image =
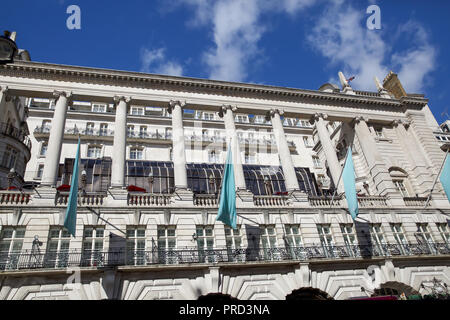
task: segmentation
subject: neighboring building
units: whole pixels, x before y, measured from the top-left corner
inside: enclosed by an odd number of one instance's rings
[[[241,299],[279,299],[303,297],[346,299],[388,292],[411,294],[424,293],[433,279],[449,284],[449,203],[438,181],[428,206],[424,206],[445,154],[434,136],[434,119],[423,96],[407,94],[395,97],[376,81],[378,92],[355,91],[342,79],[342,88],[327,83],[317,91],[49,64],[25,61],[0,66],[0,86],[9,88],[1,100],[0,116],[13,107],[4,97],[26,99],[27,119],[32,147],[15,167],[19,177],[13,184],[22,190],[0,191],[0,299],[195,299],[210,293],[219,293]],[[223,165],[230,140],[235,152],[235,177],[237,190],[238,230],[232,230],[216,220]],[[72,237],[62,228],[78,138],[81,142],[81,175],[76,237]],[[352,145],[360,212],[355,223],[347,211],[340,174],[346,150]],[[391,73],[390,85],[400,90]],[[337,194],[331,203],[335,187]]]

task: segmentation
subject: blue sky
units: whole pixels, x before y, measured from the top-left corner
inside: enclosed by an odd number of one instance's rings
[[[397,72],[407,92],[424,93],[430,100],[430,106],[439,123],[446,120],[450,111],[449,57],[450,39],[446,34],[450,27],[450,1],[442,0],[423,1],[419,0],[244,0],[136,0],[120,1],[16,0],[2,3],[0,14],[0,30],[17,31],[18,46],[28,50],[33,61],[155,73],[162,73],[192,77],[256,83],[306,89],[318,89],[323,83],[331,81],[337,83],[337,71],[342,70],[347,77],[357,76],[351,83],[354,89],[375,91],[373,76],[383,79],[389,70]],[[367,6],[377,4],[381,10],[381,30],[369,30],[366,26]],[[81,8],[81,30],[70,30],[66,27],[67,7],[74,4]]]

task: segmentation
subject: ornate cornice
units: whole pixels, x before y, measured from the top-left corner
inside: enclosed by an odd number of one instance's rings
[[[0,75],[38,79],[45,79],[71,82],[115,85],[128,87],[158,89],[202,93],[213,93],[219,95],[248,97],[254,96],[265,99],[274,100],[301,101],[305,99],[340,102],[348,102],[369,105],[375,105],[393,107],[424,106],[429,100],[415,97],[403,97],[399,100],[380,97],[357,95],[350,95],[342,93],[335,93],[261,85],[181,77],[102,69],[22,61],[0,66]]]

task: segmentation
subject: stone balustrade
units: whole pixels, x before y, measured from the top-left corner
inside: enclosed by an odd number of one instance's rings
[[[424,207],[427,201],[427,197],[404,197],[403,200],[404,200],[405,206],[412,207]],[[431,204],[431,200],[428,204],[429,207]]]
[[[214,194],[194,194],[194,205],[197,206],[210,206],[217,207],[219,203],[218,195]]]
[[[388,207],[387,200],[386,202],[386,197],[380,196],[359,196],[358,199],[359,206],[362,208],[371,207]]]
[[[106,194],[104,193],[83,193],[85,194],[80,193],[78,196],[78,205],[83,206],[99,206],[103,205]],[[70,192],[59,192],[59,190],[56,194],[55,199],[55,205],[59,205],[64,206],[68,204],[69,196]]]
[[[0,191],[0,205],[25,205],[29,203],[31,201],[32,197],[32,191],[25,191],[9,190],[7,191]]]
[[[333,201],[333,205],[332,202],[332,197],[330,196],[321,196],[317,197],[313,196],[309,196],[308,199],[309,203],[311,207],[331,207],[331,204],[335,207],[341,207],[341,197],[334,197]]]
[[[254,199],[254,205],[256,206],[269,207],[281,207],[290,205],[289,198],[288,196],[278,195],[260,195],[256,196],[255,194]]]
[[[170,205],[172,196],[171,194],[164,194],[146,193],[128,192],[127,202],[129,206],[165,206]]]

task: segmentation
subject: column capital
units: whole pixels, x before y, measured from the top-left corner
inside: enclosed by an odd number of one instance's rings
[[[357,124],[362,121],[367,123],[368,122],[368,118],[364,116],[358,116],[354,118],[353,121]]]
[[[238,109],[236,105],[229,105],[223,104],[220,108],[219,112],[219,116],[222,118],[225,114],[227,110],[231,110],[232,112],[236,112]]]
[[[328,114],[324,113],[322,113],[316,112],[310,119],[310,121],[309,119],[310,124],[314,124],[316,122],[321,118],[324,120],[326,120],[328,118]]]
[[[171,115],[173,108],[174,110],[175,106],[180,106],[181,110],[182,109],[186,106],[186,102],[184,99],[183,101],[179,100],[170,100],[169,102],[168,111]]]
[[[54,90],[52,94],[55,99],[59,99],[59,97],[63,96],[67,98],[67,99],[71,99],[73,97],[72,92],[73,91],[65,92],[67,91],[62,91]]]
[[[8,93],[9,91],[9,90],[8,86],[4,86],[0,87],[0,92],[4,97],[5,101],[10,101],[11,99],[11,98]]]
[[[121,96],[117,95],[113,97],[113,100],[115,104],[117,104],[121,101],[124,101],[127,105],[131,102],[132,98],[129,96]]]
[[[273,118],[275,114],[280,114],[278,115],[283,116],[284,114],[284,110],[282,109],[272,108],[274,109],[270,109],[267,113],[266,116],[266,120],[269,121],[270,121],[272,117]]]
[[[396,119],[392,121],[392,125],[395,127],[399,126],[397,125],[402,125],[406,128],[408,128],[410,125],[411,124],[409,120],[400,119]]]

